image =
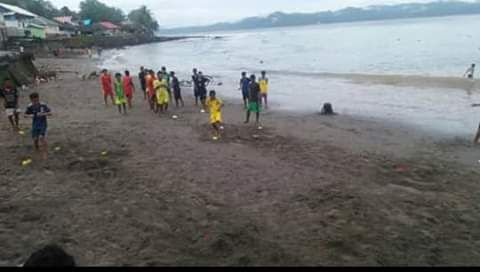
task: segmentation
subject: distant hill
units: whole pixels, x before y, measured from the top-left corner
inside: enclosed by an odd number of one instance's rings
[[[276,12],[264,17],[252,17],[246,18],[237,22],[227,23],[221,23],[205,26],[187,27],[168,29],[161,29],[161,32],[167,34],[223,31],[264,28],[295,26],[336,23],[366,21],[385,20],[409,18],[435,17],[446,16],[480,14],[480,0],[474,2],[444,1],[425,3],[418,3],[391,5],[371,6],[364,8],[354,8],[350,7],[336,11],[329,11],[313,13],[290,13]]]

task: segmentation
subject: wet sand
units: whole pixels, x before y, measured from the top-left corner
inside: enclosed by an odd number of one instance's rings
[[[133,110],[126,116],[119,115],[115,107],[104,107],[98,80],[82,81],[73,71],[94,69],[87,59],[37,59],[38,64],[69,72],[59,74],[59,81],[43,84],[37,89],[56,114],[49,121],[50,152],[48,161],[43,161],[35,154],[31,165],[22,168],[20,161],[33,154],[29,136],[20,137],[11,132],[3,114],[0,125],[0,151],[2,155],[0,171],[0,265],[18,265],[33,251],[49,242],[58,243],[77,259],[79,265],[222,265],[376,265],[479,265],[480,209],[478,149],[467,139],[440,139],[430,134],[399,125],[349,116],[321,117],[316,114],[299,115],[272,110],[262,115],[264,130],[259,131],[252,125],[243,125],[244,112],[238,104],[227,101],[224,113],[225,131],[221,141],[211,141],[208,116],[192,106],[191,89],[183,89],[187,107],[159,117],[151,113],[140,94],[136,93]],[[172,120],[171,114],[179,115],[179,120]],[[22,120],[23,126],[28,129],[28,120]],[[21,105],[27,105],[25,92]]]

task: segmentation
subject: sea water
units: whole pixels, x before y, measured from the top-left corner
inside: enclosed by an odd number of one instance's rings
[[[181,79],[189,80],[192,68],[197,68],[216,79],[209,89],[217,89],[219,96],[241,99],[241,94],[238,90],[240,72],[255,73],[258,77],[261,70],[267,70],[270,81],[270,101],[274,108],[303,112],[317,112],[323,103],[330,102],[340,114],[349,114],[406,123],[440,133],[457,136],[469,136],[474,133],[480,119],[480,108],[472,108],[471,104],[480,102],[480,92],[473,82],[461,78],[470,64],[475,63],[480,66],[480,16],[455,16],[449,17],[335,24],[216,33],[210,33],[206,38],[145,45],[105,52],[101,66],[117,71],[128,69],[136,73],[141,65],[158,71],[164,65],[169,70],[176,71]],[[383,75],[390,77],[379,81],[369,80]],[[184,92],[191,92],[190,88],[184,88]]]

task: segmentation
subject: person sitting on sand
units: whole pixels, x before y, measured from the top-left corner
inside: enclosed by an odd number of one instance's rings
[[[0,97],[4,99],[4,105],[6,113],[8,119],[11,124],[14,131],[19,131],[19,98],[17,89],[14,86],[12,82],[8,79],[6,79],[2,90],[0,90]]]
[[[135,85],[134,85],[132,77],[131,78],[130,73],[127,69],[127,71],[125,71],[125,75],[123,78],[123,86],[127,100],[127,102],[130,110],[132,107],[133,94],[135,90]]]
[[[31,254],[30,256],[23,265],[23,267],[75,267],[76,265],[74,258],[65,252],[63,249],[56,245],[47,245],[47,246]]]
[[[198,76],[198,93],[201,103],[202,107],[201,111],[203,114],[206,110],[206,105],[207,91],[207,87],[210,82],[210,80],[206,77],[205,77],[201,71],[199,71]]]
[[[213,90],[209,92],[209,97],[206,103],[209,109],[210,115],[210,123],[212,126],[214,130],[214,134],[213,139],[216,140],[220,137],[220,131],[223,127],[222,126],[222,115],[221,111],[223,107],[223,102],[219,99],[216,96],[216,92]]]
[[[154,82],[156,79],[155,74],[153,70],[149,70],[146,77],[147,94],[150,107],[151,110],[155,112],[156,112],[156,100],[154,86]]]
[[[118,107],[119,113],[122,114],[122,108],[123,110],[123,114],[127,115],[127,106],[126,108],[127,102],[126,94],[125,92],[122,80],[122,76],[120,73],[116,73],[115,76],[114,88],[115,90],[115,103]]]
[[[467,70],[464,75],[464,77],[466,77],[470,79],[474,79],[475,67],[477,65],[473,64],[467,69]]]
[[[40,102],[40,97],[38,93],[31,93],[30,96],[31,104],[27,108],[25,112],[25,118],[32,118],[32,137],[34,146],[37,151],[40,151],[40,148],[43,147],[45,156],[48,151],[48,146],[46,138],[47,132],[47,117],[51,116],[51,111],[47,104]]]
[[[243,99],[244,103],[244,108],[247,109],[248,107],[249,88],[250,80],[246,75],[247,75],[246,72],[242,72],[241,74],[240,85],[240,89],[242,92]]]
[[[266,71],[262,71],[261,74],[261,76],[259,80],[260,89],[261,93],[261,98],[260,100],[261,104],[263,99],[265,104],[265,109],[268,109],[268,100],[267,100],[269,85],[269,80],[266,76]]]
[[[156,100],[158,105],[158,109],[157,112],[162,113],[166,112],[168,110],[169,102],[168,84],[167,80],[164,76],[162,71],[159,71],[157,75],[157,79],[154,83],[154,87],[156,94]]]
[[[142,66],[140,69],[140,73],[138,75],[140,83],[140,85],[144,95],[144,100],[148,99],[147,98],[146,91],[146,78],[145,80],[146,75],[145,68]]]
[[[184,102],[181,94],[181,90],[180,83],[178,79],[175,74],[175,72],[171,71],[170,74],[171,82],[171,86],[173,90],[174,97],[176,105],[177,109],[178,108],[180,103],[181,103],[181,106],[184,107]]]
[[[261,108],[260,86],[259,85],[256,81],[256,79],[255,75],[251,75],[250,80],[249,89],[248,104],[245,123],[249,123],[251,112],[257,113],[256,114],[256,126],[260,125],[259,124]]]
[[[106,106],[108,105],[108,97],[110,97],[113,105],[114,104],[115,104],[113,91],[112,84],[112,78],[107,69],[103,69],[105,70],[102,70],[101,82],[103,90],[104,97],[104,101]]]

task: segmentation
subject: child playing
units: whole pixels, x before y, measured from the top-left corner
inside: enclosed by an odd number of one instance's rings
[[[171,82],[171,86],[173,90],[174,97],[177,109],[179,106],[179,102],[180,102],[182,107],[184,107],[184,102],[181,94],[181,90],[180,83],[178,79],[175,75],[175,72],[172,71],[170,74]]]
[[[265,104],[265,109],[268,109],[268,100],[267,100],[269,85],[269,81],[267,77],[266,76],[266,71],[262,71],[261,74],[259,81],[261,96],[260,103],[261,101],[261,104],[263,99]]]
[[[155,92],[154,87],[154,81],[156,80],[154,71],[150,70],[147,73],[146,77],[147,95],[149,104],[152,111],[156,112]]]
[[[122,76],[120,73],[116,73],[115,76],[114,88],[115,90],[115,103],[118,107],[119,113],[122,114],[122,108],[123,110],[123,114],[127,115],[127,107],[126,109],[127,101],[122,81]]]
[[[213,140],[218,140],[220,136],[220,132],[223,128],[221,124],[222,124],[222,116],[221,109],[223,108],[223,104],[221,100],[217,98],[216,97],[216,92],[213,90],[209,92],[209,97],[206,103],[209,109],[210,115],[210,123],[214,129],[214,133]]]
[[[32,118],[32,137],[34,142],[34,146],[37,151],[40,151],[40,148],[43,147],[45,156],[48,150],[46,138],[47,128],[47,117],[51,116],[51,111],[49,107],[45,104],[40,102],[38,93],[32,93],[30,96],[31,103],[28,107],[25,112],[25,117],[29,117]]]
[[[244,103],[244,108],[247,109],[248,107],[249,88],[250,82],[249,78],[246,76],[246,72],[242,72],[241,74],[240,85],[240,90],[242,91],[242,95]]]
[[[15,131],[19,131],[19,101],[18,92],[11,81],[7,79],[4,84],[3,90],[0,90],[0,95],[4,100],[4,104],[7,116],[12,126]]]
[[[256,126],[260,125],[259,124],[260,113],[261,109],[260,94],[260,87],[258,83],[257,84],[255,75],[251,75],[250,79],[249,90],[248,105],[246,119],[245,123],[249,123],[251,112],[257,113],[256,114]],[[261,129],[261,127],[258,128]]]
[[[132,108],[132,104],[133,94],[135,90],[135,85],[134,85],[132,77],[131,78],[130,73],[127,69],[127,71],[125,71],[125,75],[123,78],[123,86],[127,100],[127,102],[130,110]]]
[[[170,98],[169,99],[168,84],[167,79],[166,79],[161,71],[157,74],[158,79],[154,82],[154,88],[156,92],[156,100],[159,108],[158,112],[161,113],[166,112],[168,109],[169,102]]]
[[[105,105],[109,105],[107,101],[109,96],[111,98],[112,104],[115,104],[114,100],[114,96],[112,86],[112,78],[107,69],[103,69],[105,70],[102,70],[101,82],[103,90],[104,98]]]

